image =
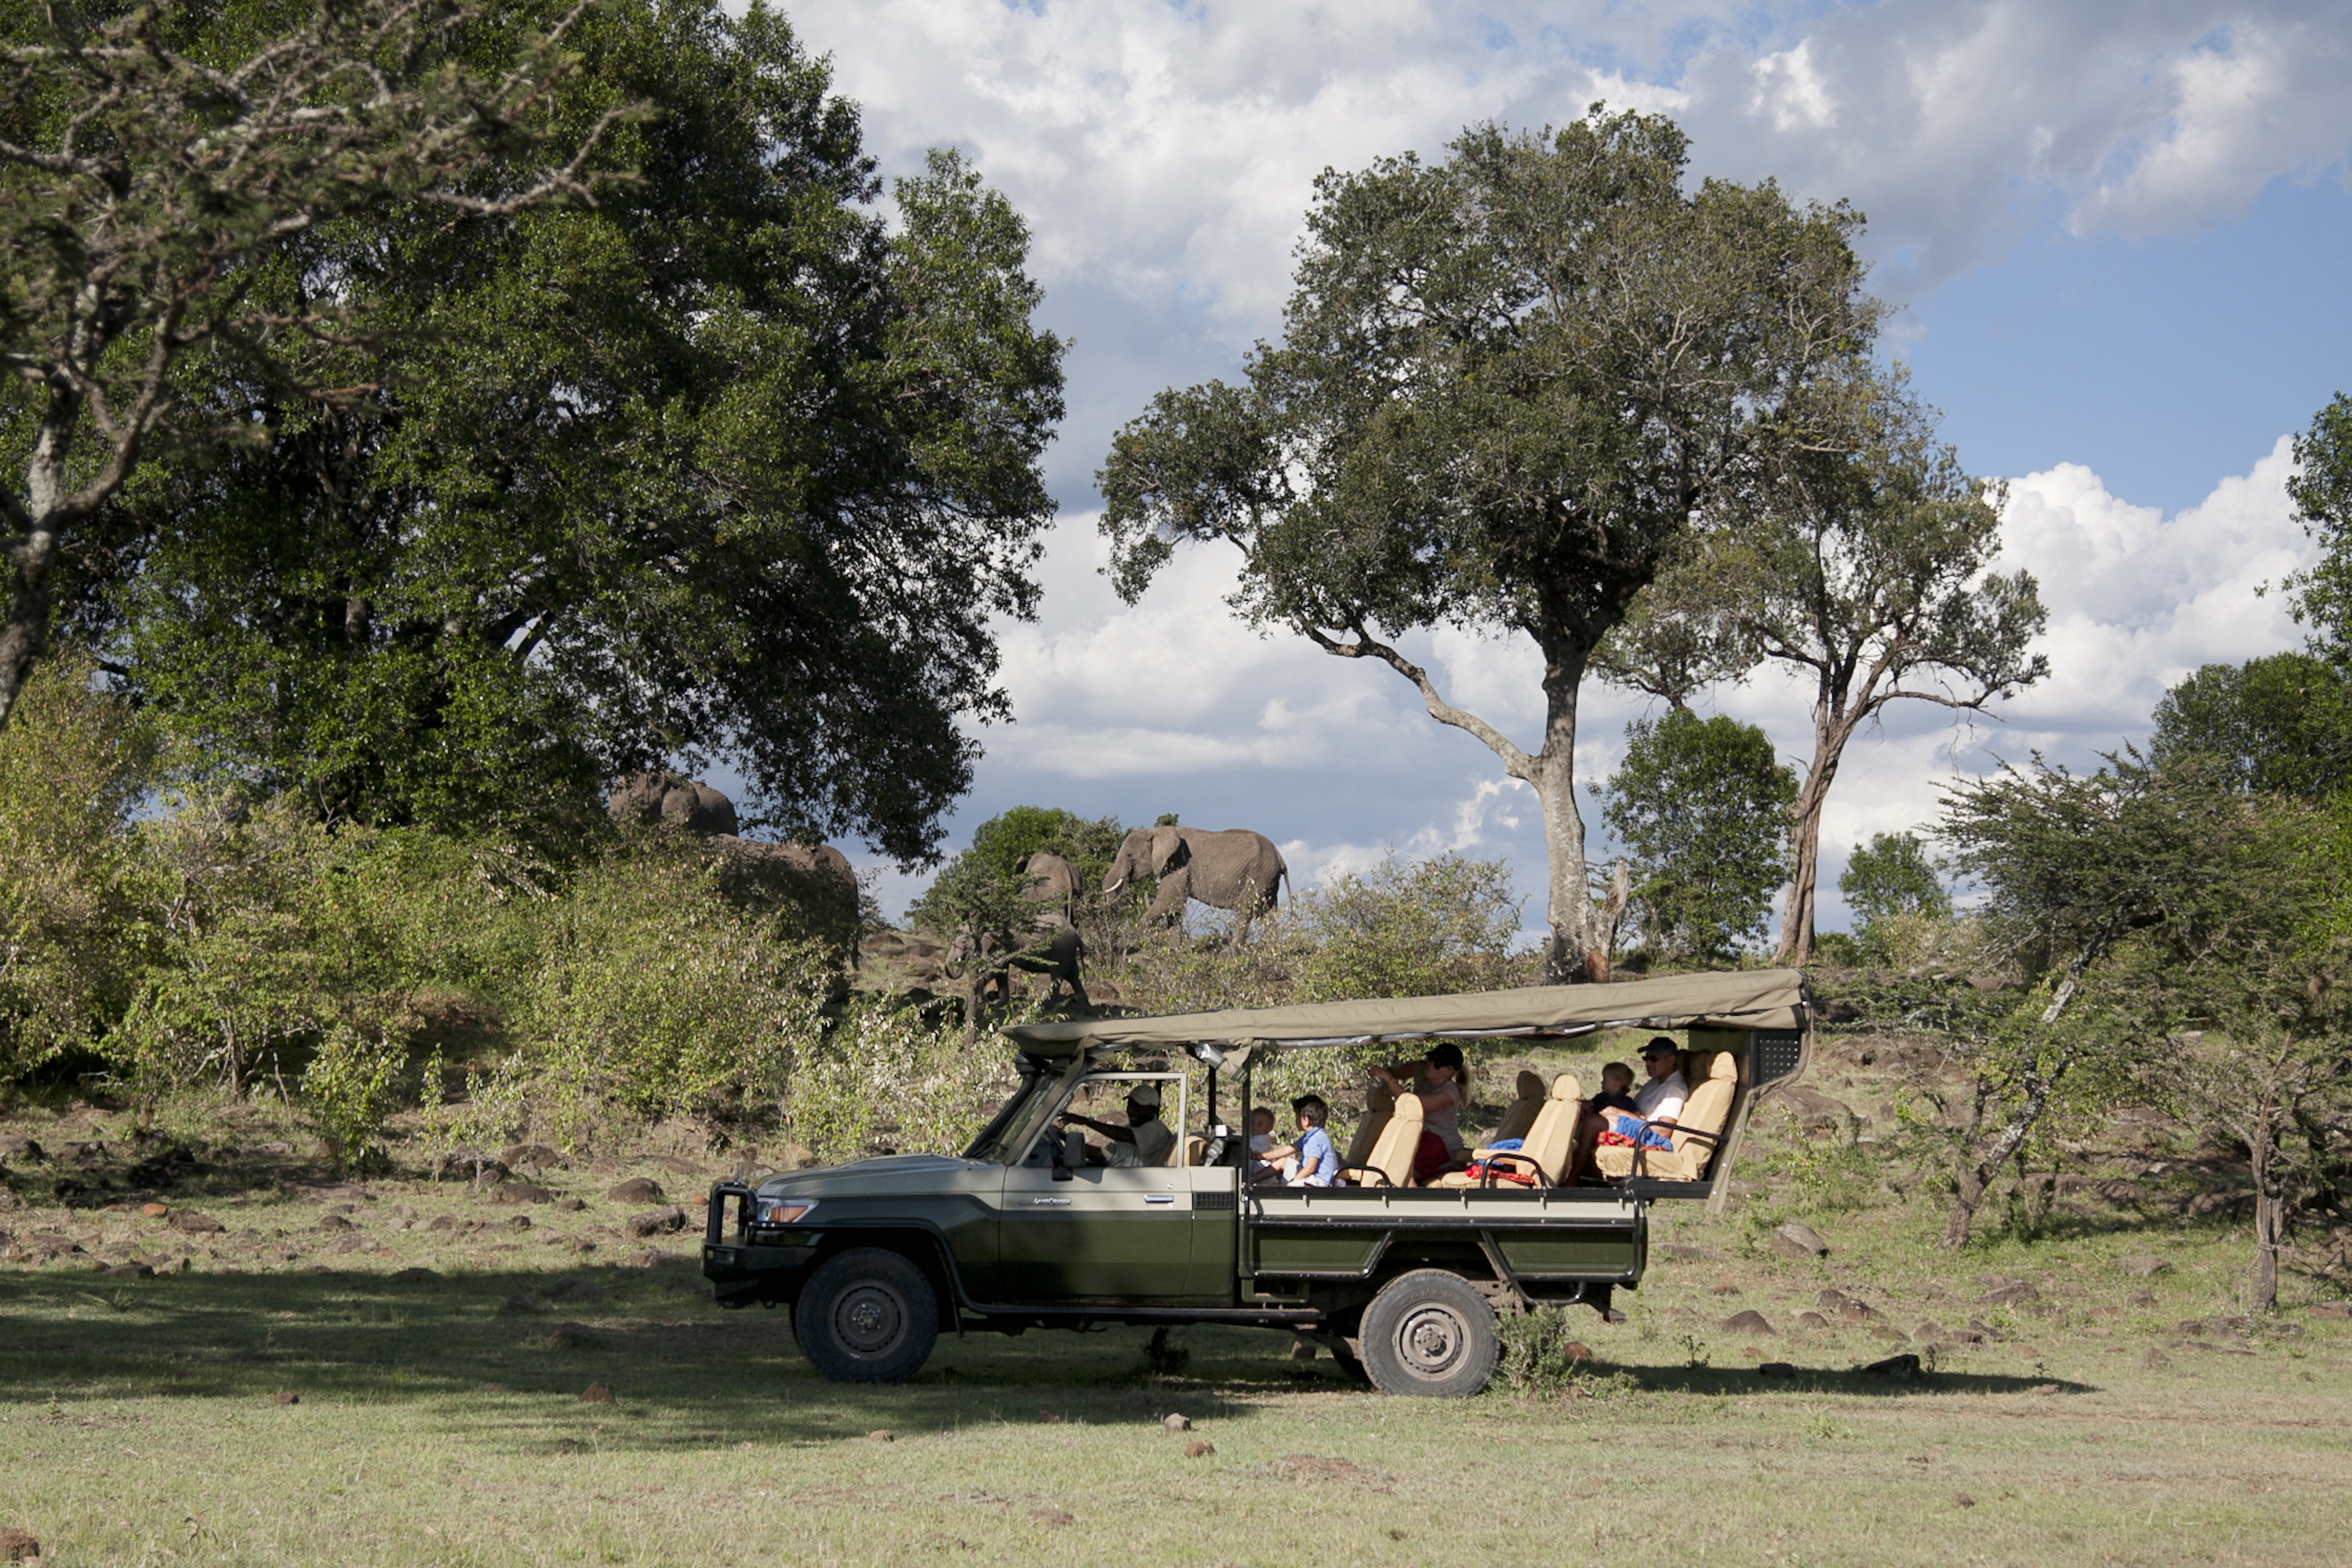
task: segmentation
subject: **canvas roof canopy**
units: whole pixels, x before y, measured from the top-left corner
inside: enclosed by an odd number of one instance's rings
[[[1575,1035],[1611,1026],[1674,1029],[1695,1026],[1779,1030],[1803,1028],[1808,1003],[1801,973],[1790,969],[1667,976],[1624,983],[1541,987],[1423,997],[1387,998],[1257,1009],[1016,1025],[1005,1036],[1032,1056],[1067,1056],[1087,1048],[1270,1046],[1281,1049],[1444,1037],[1467,1038],[1532,1035]]]

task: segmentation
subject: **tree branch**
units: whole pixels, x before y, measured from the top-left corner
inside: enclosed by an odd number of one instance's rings
[[[1484,720],[1446,701],[1423,668],[1403,657],[1399,650],[1372,637],[1360,621],[1349,626],[1356,640],[1343,643],[1304,621],[1293,623],[1301,633],[1332,656],[1351,658],[1373,658],[1387,663],[1419,689],[1430,715],[1440,722],[1463,730],[1478,739],[1501,759],[1507,773],[1529,784],[1536,783],[1536,761]]]

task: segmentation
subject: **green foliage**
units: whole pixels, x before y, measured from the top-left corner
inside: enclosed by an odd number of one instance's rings
[[[782,1113],[789,1135],[829,1163],[884,1152],[959,1153],[978,1135],[996,1104],[1014,1086],[1006,1054],[989,1040],[973,1047],[957,1031],[930,1027],[915,1012],[858,1001],[830,1036],[807,1040],[795,1060]]]
[[[594,867],[540,911],[539,964],[516,998],[517,1027],[534,1043],[547,1114],[568,1146],[593,1146],[604,1109],[616,1105],[648,1120],[677,1112],[717,1117],[776,1100],[796,1052],[817,1034],[828,975],[817,944],[781,942],[761,921],[729,905],[717,890],[717,868],[696,848],[654,844]]]
[[[129,702],[93,687],[88,664],[65,660],[45,669],[25,689],[8,729],[0,731],[0,1085],[5,1085],[66,1049],[93,1044],[121,1014],[157,932],[145,868],[127,830],[130,816],[153,782],[157,753],[152,731]]]
[[[1906,832],[1896,834],[1877,833],[1853,851],[1839,879],[1839,889],[1860,922],[1855,934],[1864,952],[1884,960],[1889,951],[1890,921],[1899,916],[1949,917],[1952,903],[1936,866],[1917,836]]]
[[[2308,533],[2321,544],[2321,562],[2289,579],[2296,620],[2314,628],[2314,649],[2342,668],[2352,667],[2352,399],[2339,392],[2315,417],[2310,428],[2295,439],[2294,450],[2298,470],[2287,486]]]
[[[369,1036],[345,1024],[331,1028],[303,1072],[300,1083],[300,1103],[310,1123],[333,1152],[338,1163],[347,1169],[363,1168],[382,1162],[383,1127],[399,1104],[400,1081],[407,1055],[404,1044],[390,1032]]]
[[[1606,824],[1627,850],[1633,874],[1630,908],[1640,941],[1653,961],[1674,963],[1725,959],[1763,934],[1773,892],[1788,875],[1782,847],[1796,778],[1779,760],[1763,731],[1722,715],[1702,721],[1686,710],[1673,710],[1660,719],[1630,724],[1626,757],[1605,789],[1594,785]]]
[[[1580,1322],[1569,1308],[1539,1305],[1530,1310],[1499,1317],[1496,1327],[1500,1348],[1494,1374],[1495,1386],[1523,1395],[1620,1398],[1633,1391],[1633,1382],[1622,1373],[1599,1378],[1590,1369],[1591,1352],[1576,1336]]]
[[[1297,973],[1297,999],[1304,1001],[1437,994],[1503,988],[1518,976],[1516,958],[1523,900],[1514,892],[1508,862],[1475,860],[1449,852],[1424,860],[1404,861],[1391,851],[1365,873],[1344,872],[1295,898],[1289,915],[1290,931],[1307,949]]]
[[[2251,660],[2242,666],[2206,665],[2169,690],[2158,705],[2149,756],[2159,765],[2195,755],[2214,759],[2241,788],[2323,800],[2352,785],[2352,672],[2310,655],[2288,652]]]
[[[328,356],[343,398],[294,398],[224,352],[189,360],[176,389],[186,405],[269,439],[146,472],[108,514],[124,572],[81,605],[78,635],[106,649],[163,721],[199,743],[216,775],[299,795],[325,817],[573,848],[604,778],[665,758],[727,756],[749,783],[753,820],[805,840],[860,832],[901,859],[925,859],[977,753],[958,722],[1003,712],[991,619],[1034,612],[1035,538],[1053,514],[1037,460],[1061,410],[1060,341],[1035,328],[1023,221],[954,154],[940,152],[883,195],[849,104],[774,10],[620,0],[585,10],[570,38],[578,58],[548,107],[555,124],[582,127],[630,104],[650,109],[614,128],[592,162],[633,181],[597,205],[457,216],[391,202],[302,233],[249,274],[254,298],[291,311],[329,275],[395,350],[361,343]],[[462,35],[461,49],[484,69],[504,68],[565,0],[495,6]]]
[[[1017,805],[982,823],[974,831],[971,847],[955,857],[908,910],[909,924],[946,934],[969,930],[1007,933],[1025,932],[1039,907],[1022,898],[1022,866],[1032,854],[1049,851],[1070,860],[1077,871],[1081,901],[1090,902],[1117,853],[1124,831],[1114,818],[1087,819],[1062,808]]]

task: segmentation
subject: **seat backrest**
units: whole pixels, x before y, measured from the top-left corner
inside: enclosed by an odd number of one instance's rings
[[[1696,1174],[1704,1175],[1716,1145],[1705,1140],[1687,1138],[1685,1133],[1695,1131],[1719,1137],[1727,1123],[1738,1086],[1738,1057],[1731,1051],[1716,1052],[1704,1066],[1706,1076],[1691,1093],[1672,1133],[1675,1149],[1690,1152]],[[1702,1070],[1702,1064],[1696,1058],[1691,1064],[1692,1072]]]
[[[1423,1111],[1418,1096],[1408,1095],[1392,1107],[1365,1159],[1348,1162],[1381,1172],[1391,1185],[1401,1187],[1409,1184],[1413,1159],[1423,1130]]]
[[[1367,1164],[1377,1142],[1393,1113],[1395,1103],[1394,1094],[1385,1084],[1374,1082],[1368,1092],[1366,1114],[1359,1124],[1342,1163],[1349,1166]]]
[[[1546,1185],[1559,1185],[1565,1179],[1568,1160],[1583,1110],[1580,1082],[1573,1074],[1560,1074],[1554,1079],[1549,1097],[1542,1103],[1518,1152],[1537,1166]]]
[[[1517,1075],[1516,1098],[1507,1108],[1499,1123],[1485,1142],[1492,1143],[1526,1136],[1547,1100],[1547,1089],[1539,1075],[1523,1069]]]
[[[1205,1159],[1208,1139],[1202,1134],[1186,1134],[1183,1142],[1183,1164],[1188,1167],[1201,1165]]]

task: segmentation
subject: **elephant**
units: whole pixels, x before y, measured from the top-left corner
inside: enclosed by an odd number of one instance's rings
[[[631,774],[621,779],[607,797],[608,815],[616,822],[642,826],[672,825],[701,836],[735,835],[740,823],[734,807],[726,795],[709,785],[662,769]]]
[[[1042,906],[1038,923],[1058,927],[1069,925],[1075,916],[1081,881],[1076,867],[1063,856],[1048,851],[1038,851],[1024,859],[1021,867],[1023,897]]]
[[[1279,886],[1287,875],[1287,868],[1273,841],[1252,830],[1210,830],[1163,825],[1128,832],[1102,885],[1107,895],[1145,877],[1157,878],[1159,886],[1146,918],[1169,923],[1180,918],[1189,899],[1239,913],[1236,942],[1245,933],[1253,918],[1276,907]]]

